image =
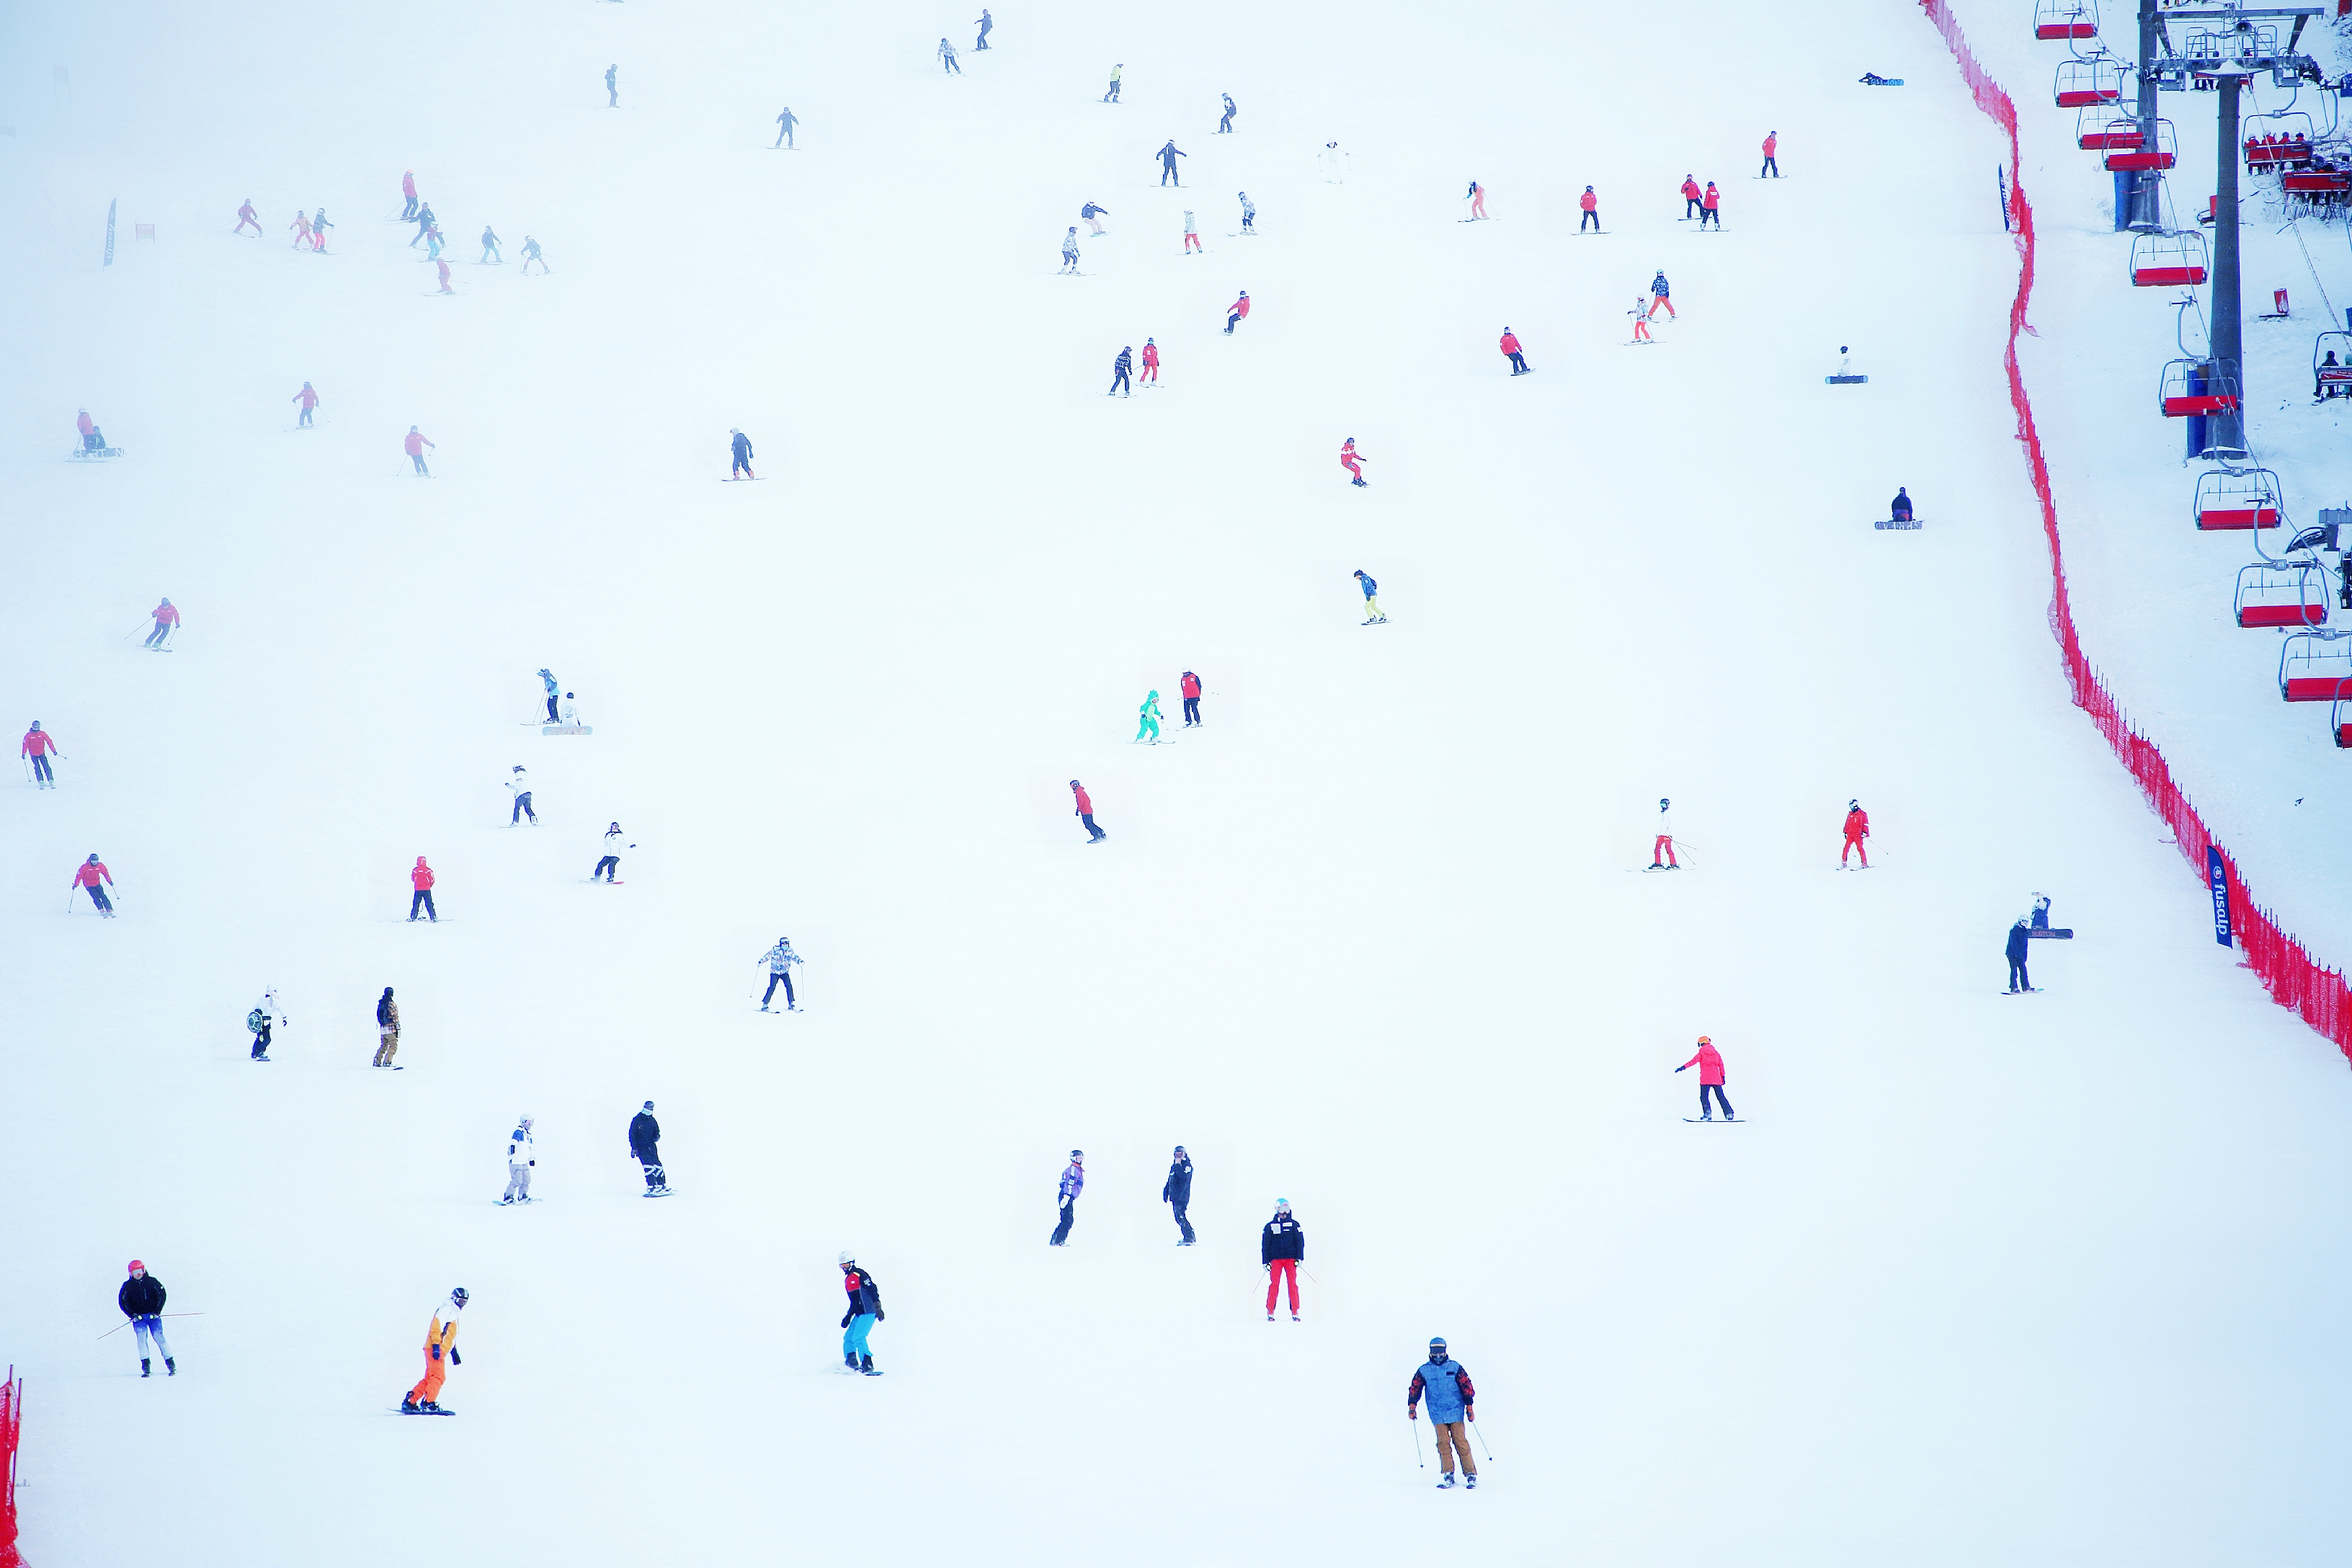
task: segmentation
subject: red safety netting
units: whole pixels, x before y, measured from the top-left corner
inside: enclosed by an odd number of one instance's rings
[[[2011,307],[2004,361],[2018,431],[2042,513],[2053,581],[2050,619],[2074,700],[2087,713],[2141,787],[2151,806],[2172,827],[2179,848],[2203,882],[2210,847],[2219,843],[2174,780],[2159,747],[2130,726],[2115,697],[2094,672],[2082,647],[2071,610],[2059,526],[2046,464],[2021,372],[2017,346],[2034,279],[2035,247],[2032,210],[2019,183],[2020,157],[2016,108],[2007,94],[1974,58],[1946,0],[1919,0],[1920,6],[1943,36],[1979,107],[2005,131],[2010,143],[2010,226],[2020,257],[2019,282]],[[2236,859],[2222,847],[2221,853],[2230,891],[2233,930],[2252,967],[2280,1005],[2291,1008],[2352,1058],[2352,995],[2341,972],[2321,966],[2255,902],[2241,879]]]
[[[22,1410],[22,1384],[11,1366],[5,1384],[0,1384],[0,1568],[23,1568],[16,1544],[18,1533],[15,1497]]]

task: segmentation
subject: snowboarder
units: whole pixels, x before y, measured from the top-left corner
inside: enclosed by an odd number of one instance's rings
[[[454,1343],[461,1312],[468,1301],[468,1294],[462,1287],[453,1289],[446,1304],[447,1311],[446,1321],[439,1305],[433,1311],[424,1349],[426,1360],[424,1376],[404,1395],[400,1408],[403,1414],[454,1415],[438,1405],[437,1398],[450,1367],[462,1363]]]
[[[749,438],[739,429],[730,427],[730,441],[731,463],[730,479],[739,471],[746,479],[757,478],[751,467],[753,449]]]
[[[1770,131],[1762,144],[1763,163],[1759,177],[1780,178],[1777,163],[1777,131]]]
[[[1113,384],[1107,395],[1129,395],[1132,390],[1130,377],[1133,362],[1133,352],[1131,346],[1123,346],[1115,360]]]
[[[1107,833],[1095,823],[1090,797],[1078,780],[1074,779],[1068,782],[1076,801],[1076,813],[1090,836],[1089,844],[1098,843],[1107,837]]]
[[[296,235],[291,248],[299,248],[310,240],[311,231],[307,215],[299,207],[293,221],[289,226],[289,231]]]
[[[1080,217],[1088,224],[1092,234],[1096,236],[1101,236],[1105,231],[1099,221],[1100,216],[1108,216],[1109,210],[1089,201],[1082,205]]]
[[[1450,1358],[1445,1340],[1437,1336],[1430,1341],[1425,1363],[1417,1368],[1408,1388],[1408,1420],[1417,1420],[1416,1405],[1426,1397],[1444,1478],[1435,1485],[1442,1490],[1455,1485],[1455,1463],[1458,1458],[1466,1488],[1476,1488],[1477,1470],[1465,1427],[1465,1421],[1475,1421],[1475,1387],[1465,1369]]]
[[[1654,858],[1652,869],[1670,869],[1678,868],[1671,826],[1669,799],[1662,797],[1658,803],[1659,814],[1656,834],[1654,838]],[[1664,861],[1661,865],[1661,855]]]
[[[1363,595],[1367,617],[1362,624],[1366,625],[1384,623],[1387,618],[1377,605],[1377,582],[1359,568],[1352,574],[1359,582]]]
[[[1233,335],[1235,328],[1239,321],[1247,318],[1250,311],[1250,300],[1246,290],[1242,290],[1234,303],[1229,307],[1227,322],[1223,330],[1225,335]]]
[[[1172,183],[1181,188],[1181,178],[1175,159],[1190,155],[1177,149],[1171,137],[1156,154],[1162,167],[1162,173],[1160,184],[1163,186]]]
[[[592,882],[603,878],[609,886],[617,882],[618,851],[625,847],[634,849],[635,844],[623,845],[624,831],[617,821],[612,821],[604,835],[602,842],[604,853],[592,872]]]
[[[1907,487],[1898,486],[1898,491],[1891,505],[1891,520],[1896,521],[1913,521],[1913,503],[1907,493]]]
[[[392,987],[388,985],[384,989],[375,1008],[375,1016],[380,1036],[379,1047],[372,1062],[372,1068],[393,1068],[398,1047],[401,1028],[399,1014]]]
[[[617,108],[617,64],[609,65],[604,79],[608,93],[608,108]]]
[[[246,1026],[255,1036],[249,1059],[262,1061],[270,1061],[268,1052],[272,1040],[272,1015],[280,1013],[281,1005],[275,989],[267,989],[260,1002],[249,1012]],[[281,1014],[275,1021],[280,1027],[288,1022]]]
[[[410,923],[415,921],[420,905],[432,923],[438,923],[432,893],[436,879],[425,857],[419,855],[411,872],[412,889],[412,906],[407,919]]]
[[[500,242],[490,226],[486,224],[480,242],[484,247],[480,264],[502,264],[503,259],[499,248]]]
[[[549,669],[542,668],[535,672],[543,680],[547,710],[546,723],[560,723],[558,713],[559,683]]]
[[[1361,464],[1362,459],[1356,450],[1354,438],[1350,437],[1344,441],[1339,455],[1339,464],[1352,474],[1351,484],[1356,487],[1366,487],[1368,483],[1362,476]]]
[[[960,66],[957,62],[957,53],[947,38],[943,37],[939,40],[938,54],[942,63],[943,73],[961,74]]]
[[[1149,739],[1149,743],[1159,744],[1161,715],[1159,704],[1159,691],[1152,689],[1139,708],[1139,727],[1136,741],[1139,742]]]
[[[104,453],[107,449],[105,439],[87,410],[83,409],[79,412],[77,426],[82,440],[82,450],[91,453]]]
[[[1715,182],[1709,181],[1706,185],[1702,199],[1700,217],[1701,230],[1706,229],[1711,222],[1719,232],[1720,227],[1719,214],[1720,194]]]
[[[541,247],[532,237],[527,235],[520,253],[523,259],[523,274],[527,276],[530,266],[535,261],[540,265],[544,275],[551,270],[543,258]]]
[[[313,252],[323,253],[326,231],[334,226],[328,221],[322,205],[313,215],[310,222]]]
[[[438,288],[436,292],[441,295],[454,295],[454,289],[451,284],[451,273],[448,262],[436,254],[432,259],[437,269]]]
[[[512,797],[509,826],[518,825],[527,816],[532,826],[536,827],[536,816],[532,807],[530,782],[525,776],[526,770],[521,764],[514,764],[505,783]]]
[[[1174,1147],[1171,1168],[1163,1184],[1162,1202],[1171,1205],[1172,1215],[1180,1230],[1179,1246],[1188,1247],[1195,1244],[1195,1233],[1187,1216],[1192,1177],[1192,1164],[1183,1145]]]
[[[1595,232],[1600,232],[1601,226],[1597,215],[1597,196],[1593,187],[1588,184],[1579,200],[1581,216],[1580,221],[1580,235],[1583,233],[1588,226]]]
[[[1848,854],[1859,854],[1862,868],[1870,868],[1864,842],[1870,832],[1867,814],[1859,806],[1858,800],[1850,800],[1848,812],[1843,820],[1844,847],[1841,853],[1840,869],[1846,868]]]
[[[2008,933],[2005,949],[2009,968],[2008,994],[2014,994],[2032,992],[2027,963],[2030,939],[2030,928],[2026,920],[2021,918],[2015,921]]]
[[[791,967],[804,962],[793,950],[788,939],[780,937],[776,944],[763,955],[761,961],[769,966],[770,976],[767,988],[761,998],[761,1011],[771,1011],[770,1002],[777,986],[781,984],[786,993],[788,1011],[798,1011],[790,973]]]
[[[401,183],[405,203],[400,221],[413,221],[416,216],[420,205],[413,171],[404,171]]]
[[[1277,1199],[1275,1215],[1262,1230],[1261,1247],[1262,1263],[1269,1278],[1265,1300],[1266,1321],[1274,1321],[1278,1287],[1287,1280],[1291,1315],[1294,1321],[1300,1321],[1297,1270],[1305,1257],[1305,1233],[1293,1217],[1287,1199]]]
[[[1722,1110],[1726,1122],[1735,1120],[1734,1112],[1724,1094],[1725,1072],[1722,1058],[1706,1036],[1698,1037],[1695,1056],[1675,1070],[1678,1073],[1696,1064],[1701,1069],[1700,1096],[1701,1121],[1711,1121],[1709,1095]]]
[[[1123,62],[1115,65],[1110,77],[1107,91],[1100,101],[1116,104],[1119,100],[1119,96]]]
[[[249,223],[255,229],[257,237],[263,236],[263,230],[257,220],[257,214],[248,196],[236,213],[238,222],[232,235],[241,235],[243,228]]]
[[[1474,178],[1469,184],[1464,198],[1470,203],[1471,221],[1485,219],[1486,216],[1484,205],[1486,194],[1482,185]]]
[[[168,1295],[161,1281],[147,1272],[142,1261],[134,1258],[128,1265],[126,1280],[118,1292],[118,1307],[131,1322],[140,1354],[142,1379],[152,1375],[149,1341],[152,1340],[152,1353],[164,1361],[168,1376],[176,1376],[176,1365],[161,1326],[161,1315]]]
[[[289,400],[299,404],[298,427],[311,427],[313,412],[320,400],[310,383],[306,381],[298,394]]]
[[[1663,307],[1668,311],[1670,321],[1675,319],[1676,313],[1670,298],[1670,286],[1663,269],[1658,269],[1649,288],[1651,299],[1649,313],[1654,315],[1656,309]]]
[[[1141,373],[1139,378],[1140,384],[1147,386],[1156,384],[1159,379],[1160,353],[1153,340],[1148,337],[1141,353]]]
[[[1229,94],[1221,94],[1223,105],[1223,112],[1217,130],[1217,133],[1231,133],[1233,129],[1233,121],[1237,110],[1234,101]]]
[[[404,449],[412,460],[415,471],[419,477],[432,477],[423,454],[425,448],[436,445],[422,436],[418,426],[413,425],[404,440]]]
[[[658,1142],[661,1135],[659,1125],[654,1115],[654,1101],[647,1100],[628,1127],[628,1142],[631,1153],[643,1167],[647,1195],[667,1195],[668,1192],[665,1170],[658,1151]]]
[[[101,883],[111,887],[112,881],[110,870],[93,851],[77,870],[70,886],[86,889],[93,905],[104,918],[114,918],[114,908]]]
[[[1199,707],[1202,691],[1202,683],[1194,671],[1182,671],[1180,688],[1182,700],[1183,721],[1184,727],[1199,727],[1202,723]]]
[[[1241,232],[1244,234],[1254,234],[1254,223],[1256,208],[1245,192],[1237,192],[1237,198],[1241,206]]]
[[[1062,266],[1059,274],[1077,275],[1079,257],[1076,226],[1069,226],[1061,247]]]
[[[1065,1245],[1075,1218],[1075,1205],[1084,1186],[1083,1151],[1075,1149],[1070,1152],[1070,1163],[1060,1177],[1057,1192],[1059,1220],[1048,1244],[1058,1247]]]
[[[867,1338],[874,1325],[887,1319],[873,1276],[856,1261],[851,1252],[845,1250],[837,1257],[846,1297],[846,1309],[839,1325],[844,1329],[843,1350],[845,1369],[871,1376],[880,1374],[874,1366]]]
[[[509,1136],[507,1158],[509,1179],[499,1203],[503,1205],[530,1202],[530,1172],[536,1164],[531,1135],[532,1119],[523,1115]]]
[[[787,105],[775,119],[780,128],[776,147],[797,150],[793,135],[798,120]]]
[[[1685,197],[1686,208],[1684,222],[1697,215],[1699,203],[1703,195],[1703,191],[1693,176],[1687,174],[1682,184],[1679,191]]]
[[[1513,367],[1511,374],[1515,376],[1526,374],[1530,370],[1524,359],[1520,342],[1507,325],[1504,330],[1498,344],[1500,352],[1511,361]]]
[[[1185,254],[1201,253],[1205,255],[1205,248],[1198,237],[1193,211],[1187,209],[1182,212],[1184,235],[1183,250]]]
[[[982,14],[976,23],[979,30],[977,39],[974,47],[975,50],[985,50],[991,47],[987,40],[989,33],[992,30],[992,18],[987,9],[983,8]]]
[[[2030,921],[2030,931],[2042,931],[2050,929],[2050,912],[2052,902],[2050,896],[2035,893]]]
[[[55,755],[62,759],[62,752],[58,751],[53,737],[43,730],[40,721],[34,720],[20,742],[20,756],[28,758],[37,789],[54,789],[55,783],[49,757]]]

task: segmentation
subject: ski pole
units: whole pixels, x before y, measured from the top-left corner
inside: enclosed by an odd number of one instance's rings
[[[1418,1419],[1411,1416],[1409,1412],[1409,1422],[1412,1428],[1416,1457],[1417,1467],[1425,1470],[1425,1461],[1422,1458],[1418,1432]]]
[[[1486,1456],[1491,1464],[1493,1458],[1491,1451],[1487,1447],[1476,1423],[1474,1417],[1469,1424],[1474,1433],[1477,1434],[1482,1450],[1486,1451]]]
[[[126,1319],[124,1322],[117,1325],[97,1338],[101,1341],[115,1332],[121,1331],[122,1328],[131,1326],[132,1320]],[[157,1313],[158,1317],[172,1317],[175,1318],[207,1314],[201,1312]]]

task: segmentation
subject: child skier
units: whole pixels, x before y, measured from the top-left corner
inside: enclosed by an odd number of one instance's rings
[[[1700,1096],[1701,1121],[1712,1121],[1709,1110],[1709,1094],[1723,1110],[1725,1121],[1735,1120],[1733,1110],[1724,1094],[1725,1073],[1722,1057],[1712,1045],[1709,1037],[1702,1036],[1698,1038],[1695,1056],[1675,1070],[1678,1073],[1696,1064],[1701,1069]]]
[[[1303,1230],[1295,1220],[1286,1199],[1278,1199],[1273,1218],[1263,1227],[1261,1242],[1262,1262],[1269,1279],[1265,1300],[1266,1321],[1274,1321],[1278,1289],[1286,1280],[1292,1321],[1300,1321],[1297,1270],[1304,1258],[1305,1242]]]
[[[838,1256],[847,1302],[840,1325],[844,1331],[843,1350],[845,1369],[871,1376],[880,1374],[875,1367],[866,1338],[874,1325],[887,1319],[872,1273],[864,1269],[845,1249]]]
[[[436,1306],[430,1321],[425,1349],[426,1361],[424,1377],[404,1395],[400,1408],[403,1414],[453,1415],[437,1404],[437,1397],[450,1367],[462,1363],[454,1344],[460,1314],[469,1298],[463,1287],[453,1289],[446,1304],[448,1312],[445,1322],[441,1307]]]

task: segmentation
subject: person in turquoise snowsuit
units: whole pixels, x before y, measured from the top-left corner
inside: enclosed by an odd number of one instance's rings
[[[1160,738],[1160,716],[1158,690],[1151,690],[1139,710],[1140,723],[1136,740],[1140,742],[1148,739],[1152,743],[1157,743]]]

